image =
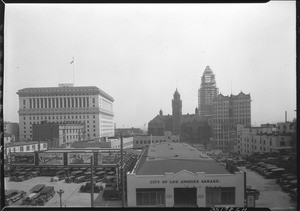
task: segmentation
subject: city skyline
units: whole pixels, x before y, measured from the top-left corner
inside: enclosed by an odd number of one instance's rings
[[[210,66],[216,78],[216,85],[222,95],[237,95],[240,91],[251,96],[252,125],[280,122],[284,121],[285,111],[288,111],[288,120],[292,121],[296,114],[296,91],[295,2],[270,2],[266,4],[254,4],[210,5],[204,4],[190,5],[116,5],[112,4],[100,5],[7,5],[5,15],[4,46],[4,121],[19,122],[18,115],[19,102],[16,92],[21,89],[32,87],[57,87],[59,83],[73,83],[73,66],[71,62],[74,55],[75,86],[97,86],[115,99],[114,106],[116,128],[147,126],[149,121],[162,110],[164,114],[172,114],[172,106],[171,102],[174,91],[178,88],[182,101],[182,113],[194,113],[198,103],[198,92],[201,82],[201,78],[206,66]]]

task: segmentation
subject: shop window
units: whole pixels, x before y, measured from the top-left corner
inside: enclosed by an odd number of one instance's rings
[[[161,189],[163,188],[159,189],[136,189],[136,192],[137,206],[165,206],[165,189]]]
[[[230,205],[235,204],[235,188],[233,187],[222,187],[220,188],[206,187],[206,205],[208,206],[220,204],[225,205]]]

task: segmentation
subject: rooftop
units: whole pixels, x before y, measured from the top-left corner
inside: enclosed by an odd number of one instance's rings
[[[15,142],[7,144],[7,146],[22,146],[27,145],[38,144],[38,141],[33,141],[29,142]],[[40,144],[44,143],[48,143],[46,142],[41,141]]]
[[[17,93],[19,96],[30,95],[38,95],[36,94],[45,95],[66,93],[71,94],[82,94],[80,93],[87,94],[85,93],[99,94],[104,97],[112,101],[113,103],[114,99],[111,96],[95,86],[80,86],[76,87],[41,87],[25,88],[20,90],[19,89]]]
[[[183,170],[186,170],[194,173],[199,172],[204,172],[207,174],[229,174],[229,172],[222,166],[211,158],[190,145],[182,143],[165,143],[161,144],[151,145],[145,148],[141,156],[136,168],[135,173],[138,175],[163,175],[168,172],[178,173]]]

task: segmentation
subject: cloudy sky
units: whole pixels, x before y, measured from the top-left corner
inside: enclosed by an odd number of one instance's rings
[[[284,112],[288,111],[288,120],[292,120],[296,115],[296,29],[295,1],[276,1],[265,4],[150,4],[143,5],[135,4],[77,4],[69,5],[25,4],[6,4],[5,19],[4,102],[4,120],[18,122],[18,97],[16,93],[19,89],[30,87],[54,87],[61,83],[72,83],[73,79],[71,60],[75,56],[75,86],[96,86],[111,95],[115,99],[114,106],[116,127],[141,127],[157,115],[161,108],[165,114],[172,114],[171,101],[177,86],[183,102],[183,113],[193,113],[198,104],[198,91],[202,74],[208,64],[215,74],[218,88],[223,95],[237,94],[241,91],[252,94],[252,124],[270,123],[284,121],[285,116]]]

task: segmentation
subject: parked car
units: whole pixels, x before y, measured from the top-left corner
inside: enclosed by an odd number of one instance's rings
[[[64,170],[60,170],[55,173],[55,177],[59,178],[58,179],[58,180],[62,180],[66,178],[66,174]]]
[[[290,176],[294,176],[295,175],[288,173],[284,173],[286,174],[282,174],[281,177],[280,177],[276,179],[276,183],[280,184],[281,186],[281,184],[286,178]],[[297,176],[294,177],[297,178]]]
[[[92,188],[91,182],[86,182],[86,184],[82,185],[80,188],[80,192],[89,193],[91,192]],[[101,186],[96,185],[96,182],[93,183],[94,193],[99,193],[102,188]]]
[[[113,187],[105,187],[103,190],[103,196],[104,200],[119,200],[121,197],[120,192]]]
[[[26,192],[22,191],[14,190],[8,190],[6,191],[5,192],[5,205],[11,205],[15,202],[26,197]]]
[[[38,197],[33,200],[32,203],[34,205],[38,205],[42,206],[48,201],[52,198],[54,197],[55,193],[54,186],[46,186],[46,187],[42,189]]]
[[[285,192],[292,192],[294,188],[297,188],[297,179],[293,180],[290,181],[286,184],[282,186],[282,190]]]
[[[78,176],[80,177],[76,177],[74,181],[76,183],[81,183],[86,181],[86,179],[87,181],[86,176]]]
[[[277,178],[281,176],[281,175],[285,173],[285,169],[283,168],[275,168],[277,169],[272,169],[271,172],[266,175],[266,178]]]
[[[23,199],[23,204],[31,204],[32,201],[38,197],[43,188],[45,188],[45,184],[39,184],[35,186],[30,190],[30,194],[27,197]]]
[[[66,178],[65,181],[66,183],[70,183],[75,181],[74,180],[76,179],[76,176],[70,176]]]

